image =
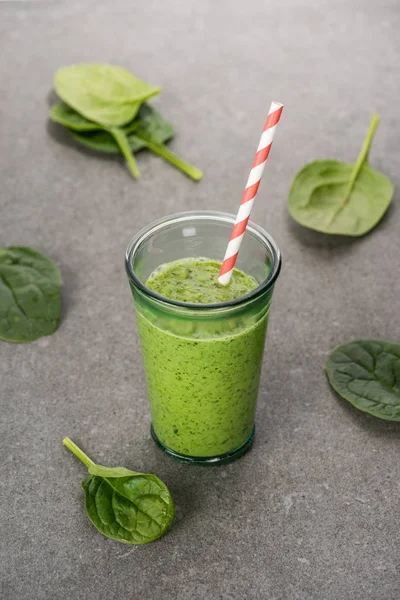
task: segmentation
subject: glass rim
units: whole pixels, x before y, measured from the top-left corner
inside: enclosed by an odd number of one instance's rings
[[[152,290],[143,283],[135,273],[132,263],[133,258],[143,242],[154,233],[172,224],[194,219],[213,220],[228,223],[233,226],[237,215],[218,211],[206,210],[197,211],[187,211],[171,214],[150,223],[139,231],[130,241],[125,254],[125,267],[130,282],[140,291],[158,302],[168,306],[200,311],[207,310],[223,309],[240,306],[257,299],[273,286],[280,272],[281,266],[281,253],[273,238],[261,227],[249,220],[245,233],[251,233],[261,241],[270,251],[272,258],[272,267],[266,279],[246,295],[228,301],[204,304],[179,301],[168,298]]]

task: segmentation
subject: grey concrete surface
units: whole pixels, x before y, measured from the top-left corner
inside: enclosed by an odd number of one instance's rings
[[[400,341],[400,215],[398,190],[388,215],[374,232],[360,240],[326,237],[300,228],[291,221],[285,209],[289,186],[297,170],[314,157],[332,157],[350,161],[356,157],[374,109],[383,117],[370,157],[373,165],[390,176],[399,190],[400,7],[397,0],[343,1],[283,0],[279,2],[151,0],[145,2],[37,1],[0,3],[0,245],[25,244],[37,247],[57,261],[63,276],[63,318],[56,334],[27,345],[0,343],[1,449],[1,600],[123,599],[181,600],[396,600],[400,597],[399,562],[399,427],[358,413],[332,394],[322,370],[329,349],[351,338],[368,337]],[[271,98],[286,104],[253,218],[270,231],[282,249],[284,265],[275,293],[259,401],[256,440],[252,451],[231,466],[209,469],[179,465],[162,454],[150,439],[146,392],[131,298],[123,267],[124,249],[131,236],[147,222],[177,210],[205,207],[235,212]],[[53,74],[59,66],[82,61],[106,61],[126,66],[139,76],[165,88],[157,104],[177,128],[171,147],[205,171],[204,181],[197,185],[154,156],[140,155],[141,181],[133,182],[122,162],[81,151],[45,121]],[[86,519],[80,485],[85,469],[60,443],[68,434],[97,461],[158,474],[169,485],[177,505],[176,520],[168,536],[147,547],[127,547],[102,537]]]

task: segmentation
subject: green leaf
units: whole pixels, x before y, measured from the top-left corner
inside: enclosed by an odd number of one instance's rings
[[[143,148],[147,148],[195,180],[200,180],[203,174],[200,170],[181,159],[164,146],[165,142],[173,136],[173,128],[156,110],[144,103],[145,100],[159,93],[161,89],[149,85],[137,79],[125,69],[108,65],[88,64],[80,64],[60,69],[55,76],[55,87],[58,94],[63,101],[54,105],[49,112],[52,120],[70,129],[74,137],[82,144],[92,149],[110,153],[121,152],[125,157],[133,177],[139,177],[139,170],[132,153]]]
[[[10,247],[5,249],[0,249],[0,339],[13,342],[29,342],[54,332],[59,323],[61,308],[61,300],[60,296],[61,278],[60,272],[54,262],[38,251],[28,247]]]
[[[400,344],[379,340],[356,340],[334,348],[329,356],[326,365],[327,376],[332,387],[341,397],[347,400],[357,408],[379,418],[392,421],[400,421]]]
[[[150,85],[136,78],[128,71],[120,67],[104,64],[78,64],[59,69],[56,73],[54,82],[56,91],[60,98],[68,105],[89,120],[108,127],[116,127],[125,125],[135,117],[142,103],[160,92],[161,88]]]
[[[111,468],[97,465],[73,443],[67,436],[62,442],[88,467],[89,476],[81,483],[85,494],[85,503],[88,516],[95,527],[104,535],[117,541],[128,544],[144,544],[149,543],[164,535],[171,525],[174,515],[174,504],[168,489],[162,481],[154,475],[134,472],[122,467]]]
[[[87,119],[72,108],[63,102],[59,102],[51,106],[50,111],[50,117],[52,121],[60,124],[73,130],[86,132],[91,131],[97,131],[102,130],[102,126],[95,122]]]
[[[68,128],[73,137],[83,145],[88,147],[93,150],[109,153],[120,153],[121,149],[115,139],[109,131],[92,122],[87,120],[74,110],[62,103],[58,103],[53,106],[50,111],[50,118],[54,121]],[[146,134],[157,144],[163,144],[172,138],[174,134],[173,126],[164,119],[156,109],[144,103],[140,108],[138,115],[135,119],[122,128],[126,136],[132,152],[136,152],[148,146],[145,140],[134,135],[139,128],[142,134]]]
[[[85,123],[75,118],[72,128],[79,131],[94,130],[88,126],[90,121],[102,126],[115,140],[122,153],[125,157],[133,177],[138,178],[140,174],[125,134],[120,127],[133,120],[143,102],[147,99],[159,93],[161,88],[152,86],[136,78],[128,71],[122,68],[104,64],[81,64],[59,69],[55,76],[55,88],[58,95],[70,108],[75,110],[86,119]],[[58,107],[51,112],[51,117],[55,120],[71,123],[72,115],[66,115],[64,110]]]
[[[71,130],[70,133],[79,143],[93,150],[111,154],[120,154],[121,150],[116,141],[111,134],[104,130],[100,131],[87,132],[84,134],[81,132]],[[132,152],[137,152],[146,147],[146,142],[135,137],[133,133],[126,136],[130,148]]]
[[[51,106],[49,113],[50,119],[54,122],[64,126],[73,132],[85,132],[87,135],[89,131],[94,135],[104,133],[104,127],[101,125],[87,119],[72,108],[67,105],[63,102],[58,102]],[[139,110],[138,116],[129,123],[121,128],[126,135],[132,132],[140,126],[140,122],[138,117],[146,104],[143,104]],[[119,152],[119,146],[112,140],[116,152]],[[112,137],[107,132],[107,138]]]
[[[164,143],[173,137],[174,133],[172,125],[165,120],[156,109],[144,103],[141,107],[136,119],[123,128],[128,143],[132,152],[137,152],[143,148],[147,148],[195,180],[200,180],[203,174],[200,170],[181,159],[167,148]],[[79,116],[76,111],[72,119],[63,114],[63,124],[71,129],[72,136],[83,145],[93,150],[111,153],[119,153],[121,148],[111,134],[105,131],[84,131],[85,121],[77,128],[75,123],[79,123]]]
[[[174,136],[174,130],[171,124],[163,118],[161,114],[154,108],[144,102],[139,111],[138,118],[139,119],[138,126],[135,130],[135,135],[153,142],[155,144],[163,144]]]
[[[334,160],[318,160],[308,164],[299,172],[294,180],[289,193],[289,211],[293,218],[303,226],[325,233],[353,236],[360,236],[365,234],[375,227],[385,213],[391,201],[393,194],[393,185],[387,177],[372,168],[367,164],[368,154],[376,128],[379,122],[379,117],[374,115],[368,132],[359,156],[355,164],[347,164]]]

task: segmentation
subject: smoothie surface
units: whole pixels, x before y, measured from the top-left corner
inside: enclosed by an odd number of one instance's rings
[[[235,268],[230,283],[225,286],[220,284],[217,279],[222,263],[208,259],[197,259],[191,258],[178,260],[161,266],[151,274],[146,283],[147,287],[163,296],[173,300],[199,304],[206,304],[230,301],[241,297],[258,287],[257,281],[252,277]]]

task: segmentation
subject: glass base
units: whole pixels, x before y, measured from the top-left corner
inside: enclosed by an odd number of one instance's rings
[[[194,464],[202,466],[206,466],[221,465],[229,463],[235,460],[244,454],[251,446],[253,442],[255,432],[255,428],[254,426],[250,436],[241,446],[227,453],[221,455],[208,457],[195,457],[181,454],[164,445],[157,436],[152,425],[151,428],[151,434],[153,439],[159,447],[167,454],[179,461],[188,464]]]

